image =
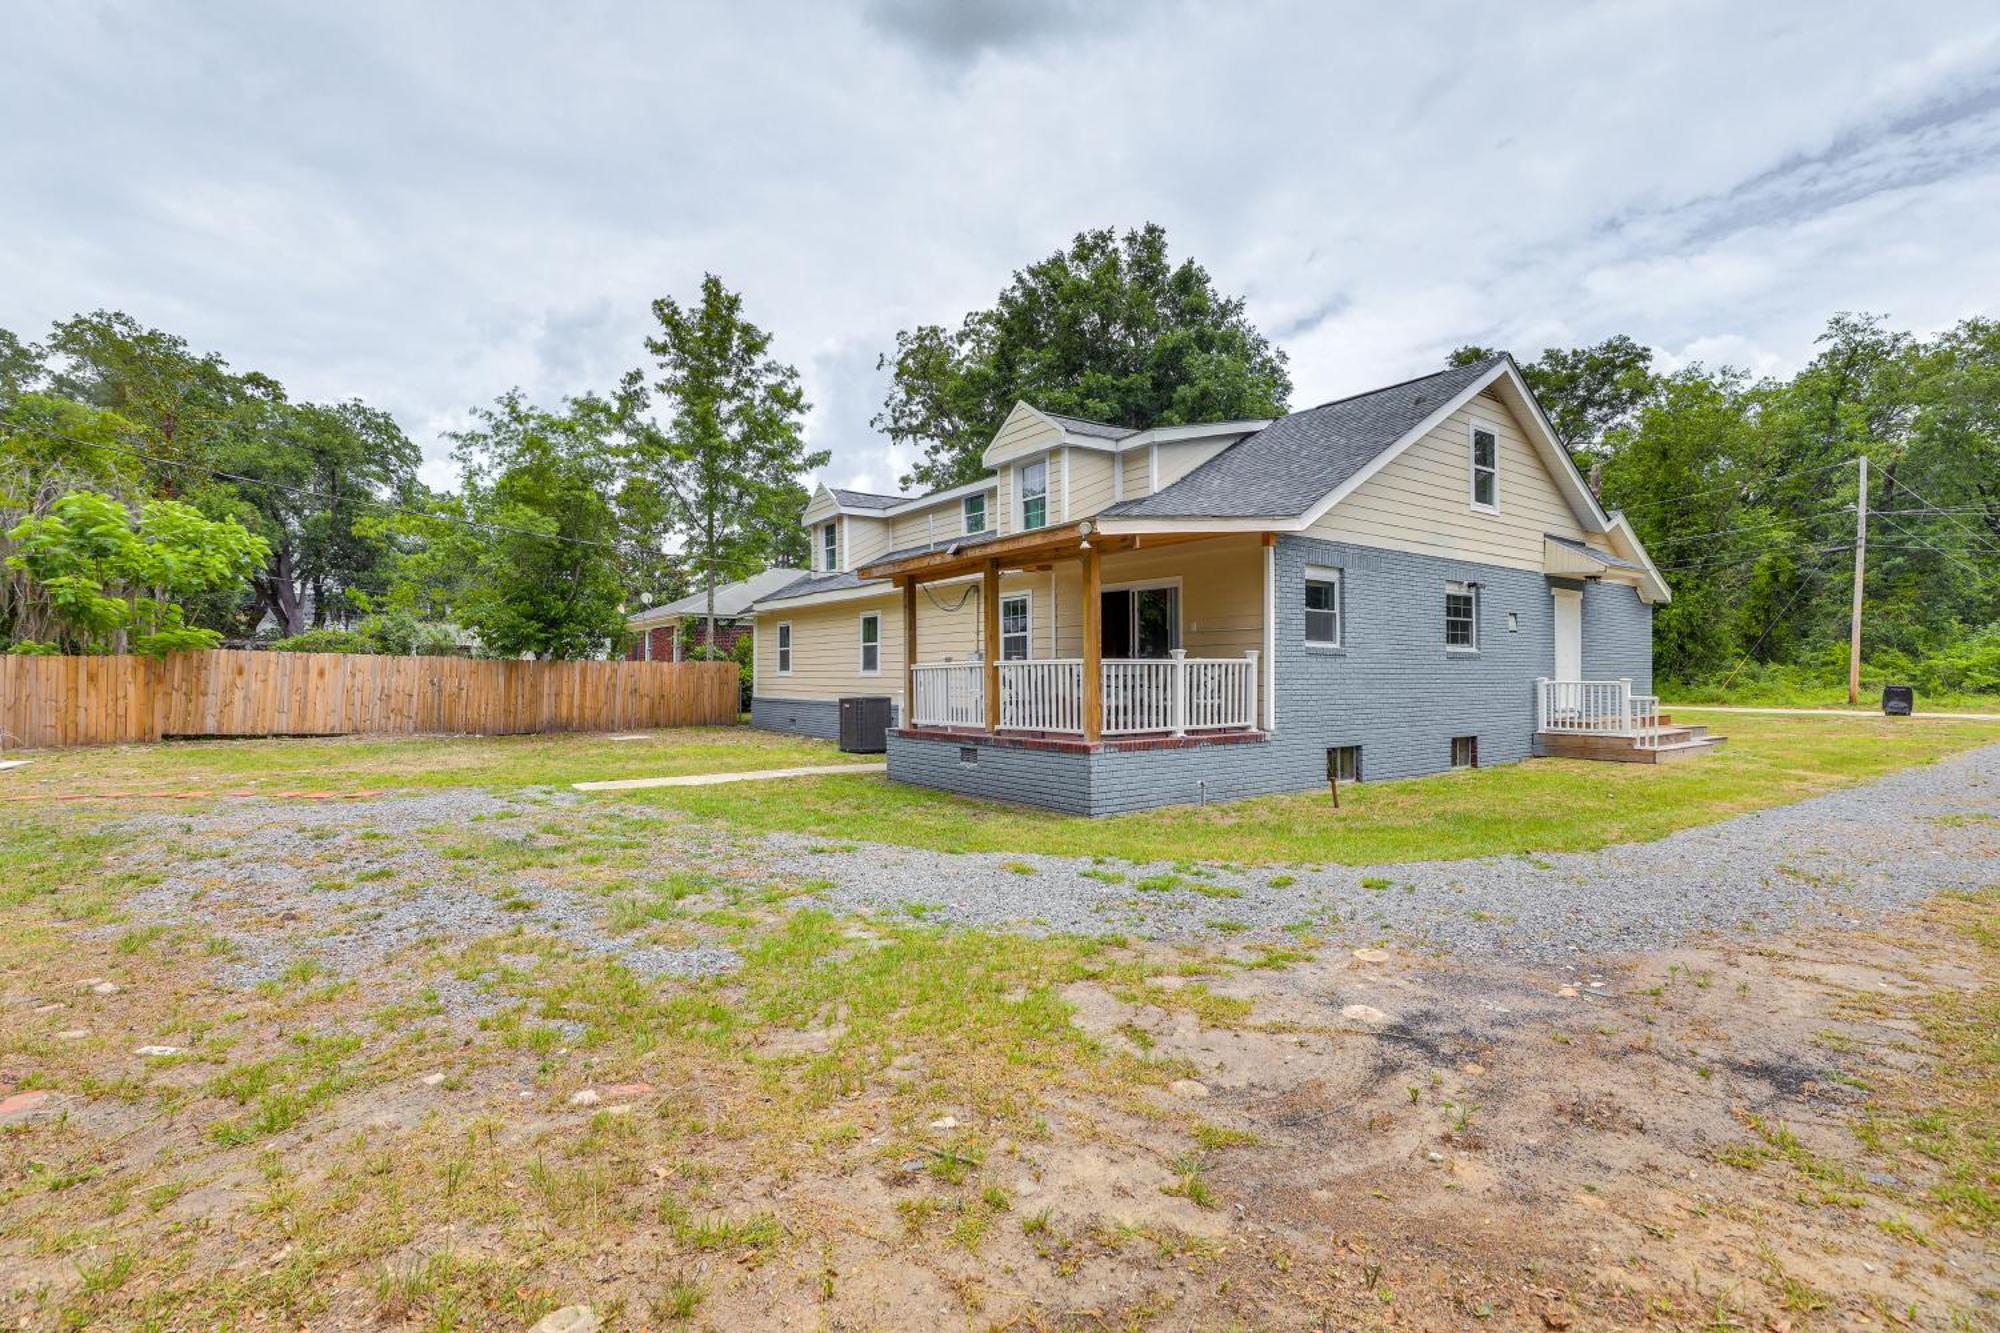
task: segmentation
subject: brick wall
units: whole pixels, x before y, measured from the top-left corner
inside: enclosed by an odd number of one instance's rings
[[[670,626],[658,626],[650,629],[632,644],[627,654],[627,660],[647,660],[647,641],[651,643],[651,661],[673,661],[675,628]],[[716,644],[725,655],[733,653],[737,642],[750,634],[752,628],[745,622],[717,620]],[[693,618],[686,652],[707,642],[707,622],[705,617]]]
[[[837,699],[802,699],[755,697],[751,705],[751,725],[756,728],[824,739],[839,739],[839,708]],[[891,725],[896,725],[899,719],[896,704],[891,703]]]
[[[1618,584],[1595,582],[1585,584],[1583,607],[1583,673],[1586,679],[1614,680],[1630,676],[1635,693],[1653,694],[1652,607],[1640,599],[1632,589]]]

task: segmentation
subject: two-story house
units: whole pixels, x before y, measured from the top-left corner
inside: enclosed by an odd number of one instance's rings
[[[1091,814],[1309,788],[1328,781],[1408,776],[1557,752],[1654,761],[1702,752],[1713,741],[1660,719],[1651,692],[1651,610],[1671,594],[1626,521],[1599,506],[1510,358],[1502,356],[1268,420],[1127,429],[1017,405],[983,455],[991,476],[916,499],[820,488],[802,518],[812,534],[814,572],[755,603],[755,726],[830,737],[843,695],[888,695],[896,711],[887,757],[891,779]]]

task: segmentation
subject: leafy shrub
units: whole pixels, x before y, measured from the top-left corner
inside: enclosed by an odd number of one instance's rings
[[[378,651],[373,639],[357,629],[322,628],[306,631],[300,634],[276,640],[270,645],[273,650],[291,652],[342,653],[368,654]]]

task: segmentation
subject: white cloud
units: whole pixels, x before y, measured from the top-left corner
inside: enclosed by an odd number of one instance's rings
[[[442,432],[510,385],[541,399],[604,388],[641,359],[654,296],[690,296],[705,270],[720,273],[804,376],[832,482],[887,488],[907,465],[868,424],[886,387],[875,358],[914,322],[952,323],[1081,227],[1157,220],[1291,352],[1300,405],[1427,370],[1463,341],[1502,344],[1522,353],[1627,331],[1672,359],[1730,359],[1762,373],[1798,363],[1833,310],[1877,309],[1918,330],[1952,323],[2000,285],[2000,20],[1990,6],[1630,5],[1535,11],[1259,5],[924,4],[885,0],[701,10],[640,5],[160,3],[49,2],[10,12],[0,147],[0,324],[31,335],[78,309],[120,307],[314,397],[357,395],[391,409],[427,448],[429,479],[449,477]]]

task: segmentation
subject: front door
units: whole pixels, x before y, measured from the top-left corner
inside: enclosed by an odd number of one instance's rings
[[[1177,587],[1169,585],[1107,591],[1102,594],[1102,657],[1107,660],[1168,658],[1171,650],[1180,646],[1180,622]]]
[[[1561,681],[1582,680],[1581,639],[1582,615],[1582,592],[1571,589],[1554,589],[1554,679]]]

